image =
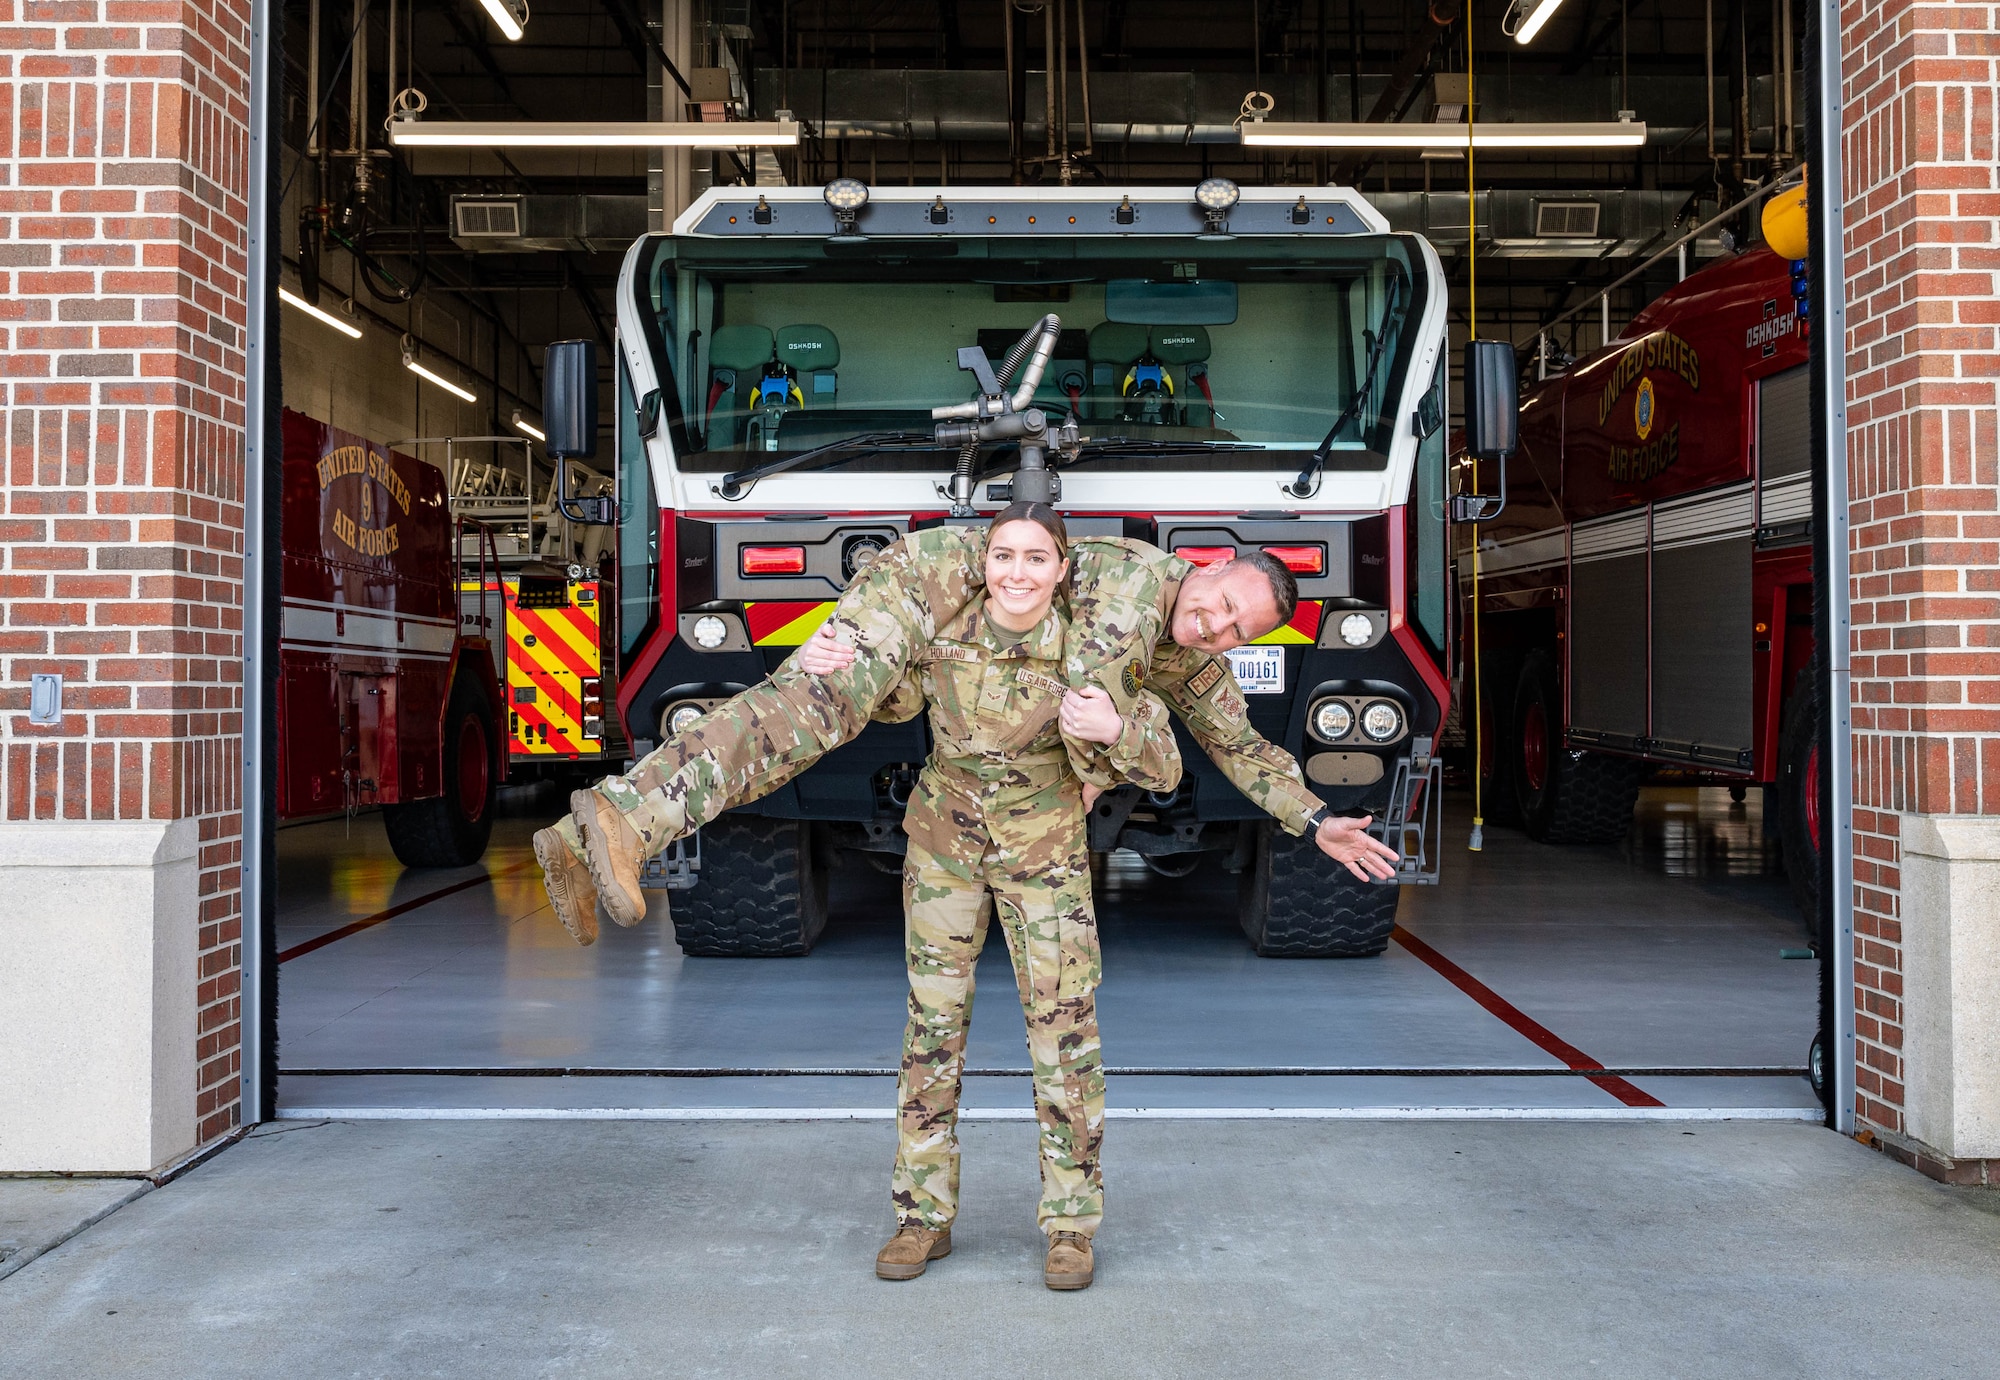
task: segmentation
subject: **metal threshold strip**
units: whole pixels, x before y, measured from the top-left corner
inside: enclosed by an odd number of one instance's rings
[[[1462,1078],[1563,1077],[1585,1078],[1605,1076],[1739,1078],[1806,1077],[1804,1066],[1624,1066],[1581,1068],[1554,1066],[1478,1066],[1430,1067],[1313,1065],[1252,1067],[1185,1066],[1106,1066],[1106,1076],[1237,1078],[1301,1077],[1453,1077]],[[502,1067],[446,1066],[380,1066],[282,1069],[280,1077],[321,1078],[407,1076],[485,1078],[681,1078],[895,1077],[899,1071],[896,1067],[667,1067],[569,1066]],[[1029,1077],[1032,1070],[1024,1068],[966,1068],[965,1077]]]

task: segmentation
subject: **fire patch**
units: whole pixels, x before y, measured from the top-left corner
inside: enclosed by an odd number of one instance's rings
[[[1224,678],[1224,664],[1218,660],[1212,660],[1188,680],[1189,692],[1197,697],[1205,695]]]

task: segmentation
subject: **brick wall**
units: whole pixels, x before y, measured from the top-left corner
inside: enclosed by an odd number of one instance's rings
[[[240,657],[248,7],[239,0],[0,0],[0,370],[6,390],[6,484],[0,522],[0,709],[5,725],[0,791],[7,820],[198,820],[199,836],[199,1140],[222,1134],[237,1122]],[[28,725],[29,674],[40,670],[65,675],[65,716],[59,728]]]
[[[1900,819],[1907,814],[2000,815],[2000,435],[1996,435],[1996,378],[2000,378],[2000,244],[1995,111],[2000,9],[1988,4],[1858,0],[1842,12],[1847,277],[1849,286],[1848,393],[1852,550],[1855,891],[1859,1118],[1894,1133],[1904,1130],[1903,997]]]

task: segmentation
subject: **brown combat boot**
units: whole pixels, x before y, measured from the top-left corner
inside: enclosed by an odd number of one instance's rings
[[[631,927],[647,916],[647,901],[640,884],[640,872],[645,862],[638,833],[627,823],[622,813],[594,789],[576,791],[571,798],[571,809],[584,844],[589,871],[606,914],[620,926]]]
[[[911,1224],[902,1225],[877,1255],[876,1272],[879,1278],[891,1280],[909,1280],[924,1274],[930,1260],[943,1258],[951,1253],[950,1227],[934,1230]]]
[[[1048,1289],[1062,1291],[1083,1289],[1090,1286],[1094,1277],[1094,1259],[1091,1239],[1081,1233],[1070,1231],[1051,1232],[1044,1270],[1044,1282]]]
[[[535,830],[535,861],[542,865],[542,885],[548,889],[549,902],[570,938],[587,947],[597,942],[597,885],[590,880],[590,867],[569,847],[569,841],[553,827]]]

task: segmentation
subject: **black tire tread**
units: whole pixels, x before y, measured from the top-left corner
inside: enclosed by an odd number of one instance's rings
[[[1539,841],[1561,845],[1618,843],[1627,838],[1646,765],[1637,760],[1586,752],[1575,758],[1560,749],[1553,754],[1559,779],[1555,807],[1548,826]]]
[[[1260,832],[1252,865],[1247,871],[1240,921],[1256,952],[1263,957],[1311,958],[1370,957],[1384,952],[1394,927],[1401,887],[1395,883],[1360,882],[1311,843],[1266,823],[1256,826]]]
[[[1546,793],[1539,801],[1522,798],[1530,789],[1516,767],[1510,773],[1510,795],[1517,804],[1518,815],[1530,838],[1550,845],[1585,845],[1617,843],[1626,839],[1646,768],[1640,760],[1589,752],[1572,752],[1562,745],[1563,718],[1555,658],[1548,650],[1537,650],[1524,659],[1519,675],[1506,747],[1510,765],[1519,757],[1523,723],[1531,697],[1539,696],[1550,736]]]
[[[788,957],[808,954],[824,928],[827,911],[825,877],[813,847],[811,825],[800,821],[730,814],[717,819],[702,829],[700,881],[693,888],[673,895],[670,908],[677,940],[685,955],[700,957]]]
[[[1817,936],[1819,921],[1819,860],[1807,830],[1802,797],[1807,761],[1820,732],[1822,695],[1812,674],[1802,676],[1784,708],[1779,755],[1777,800],[1780,848],[1791,895],[1809,936]]]
[[[442,757],[441,795],[383,807],[384,827],[394,855],[408,868],[446,868],[468,866],[478,862],[487,849],[496,811],[499,767],[489,763],[489,783],[486,807],[480,819],[469,823],[460,819],[454,801],[457,773],[453,754],[460,718],[469,711],[483,716],[489,747],[497,741],[498,728],[485,696],[470,679],[454,680],[444,718],[445,747]]]

